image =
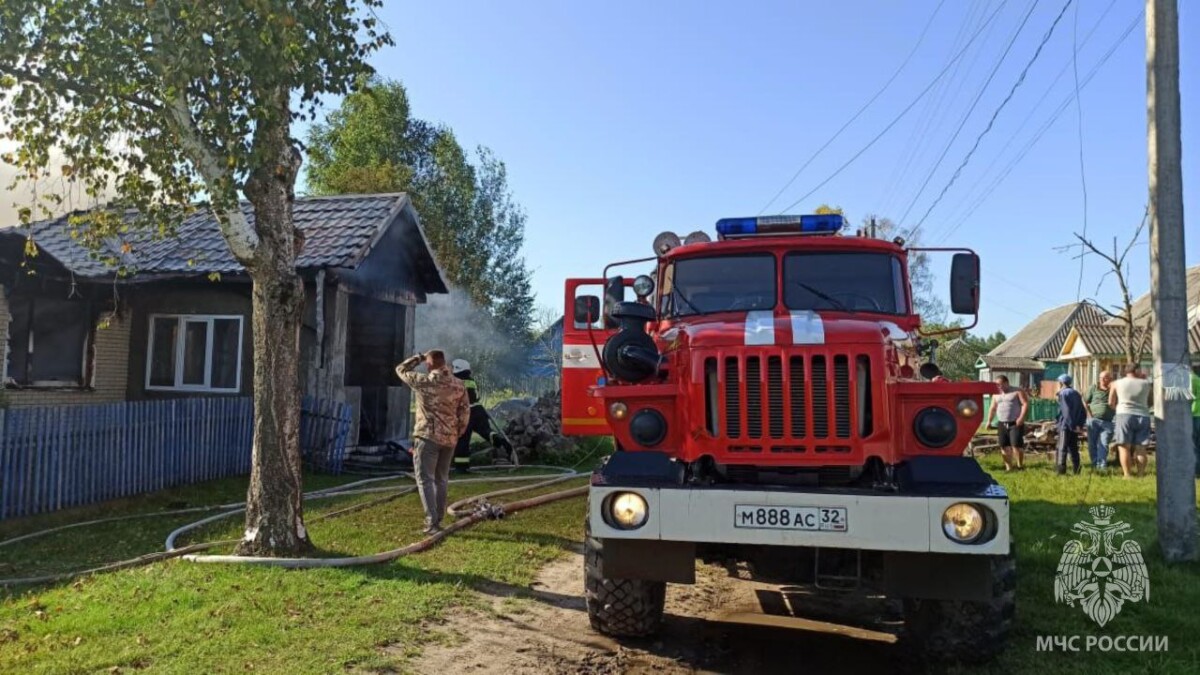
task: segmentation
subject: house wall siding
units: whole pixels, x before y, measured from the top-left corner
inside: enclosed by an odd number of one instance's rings
[[[5,388],[5,396],[8,404],[14,407],[26,407],[97,404],[122,401],[126,399],[131,330],[132,323],[129,308],[124,308],[103,327],[95,327],[91,340],[93,353],[90,387],[82,388]],[[9,309],[7,292],[0,292],[0,345],[4,346],[4,362],[7,363],[7,349],[11,317]]]

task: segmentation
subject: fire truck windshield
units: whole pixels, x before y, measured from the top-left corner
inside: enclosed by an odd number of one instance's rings
[[[844,252],[800,252],[787,254],[784,258],[784,304],[790,310],[826,310],[861,311],[891,314],[907,314],[907,302],[900,262],[895,256],[885,253]]]
[[[681,259],[666,270],[662,291],[661,310],[664,315],[683,316],[730,311],[748,311],[774,308],[776,301],[776,258],[769,254],[750,254]]]

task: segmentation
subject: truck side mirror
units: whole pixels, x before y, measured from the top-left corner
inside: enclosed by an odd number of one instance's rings
[[[977,314],[979,306],[980,269],[980,261],[978,256],[972,253],[957,253],[953,256],[950,277],[950,298],[951,310],[954,314],[963,315]]]
[[[596,296],[580,296],[575,298],[574,309],[574,323],[578,326],[586,326],[594,322],[600,318],[600,299]]]
[[[620,276],[614,276],[608,278],[605,284],[604,312],[605,320],[604,326],[609,329],[618,327],[618,322],[613,318],[612,314],[621,303],[625,301],[625,286],[624,277]]]

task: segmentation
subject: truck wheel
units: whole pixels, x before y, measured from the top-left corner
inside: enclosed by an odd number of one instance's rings
[[[924,660],[931,661],[977,664],[989,661],[1002,652],[1012,627],[1015,611],[1016,569],[1015,551],[1011,550],[1007,556],[994,556],[991,561],[993,586],[991,600],[983,602],[905,599],[904,604],[905,627],[902,636],[903,643]]]
[[[617,637],[643,637],[657,633],[661,626],[664,611],[666,582],[603,578],[600,573],[603,556],[603,540],[593,538],[588,526],[585,539],[584,561],[586,605],[592,629],[604,634]]]

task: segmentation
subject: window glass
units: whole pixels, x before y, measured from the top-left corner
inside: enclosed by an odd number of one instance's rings
[[[756,254],[752,255],[732,255],[698,258],[686,258],[677,261],[662,292],[664,305],[674,317],[728,311],[747,311],[774,308],[776,297],[775,257],[768,255]]]
[[[192,386],[203,386],[206,381],[206,367],[208,340],[208,321],[186,321],[184,331],[183,370],[182,375],[182,384]]]
[[[240,340],[240,321],[233,319],[214,319],[213,324],[213,343],[210,387],[218,389],[235,389],[238,384],[237,380]]]
[[[149,379],[150,386],[170,387],[175,385],[175,371],[176,337],[179,320],[174,317],[157,317],[152,320],[151,334],[151,357]]]
[[[784,260],[784,303],[791,310],[830,310],[875,312],[889,314],[907,314],[907,310],[902,277],[899,263],[895,257],[885,253],[838,252],[789,253]]]
[[[236,391],[240,384],[241,340],[242,318],[236,317],[187,316],[159,316],[153,318],[150,327],[150,358],[147,386],[151,388],[205,391]]]

